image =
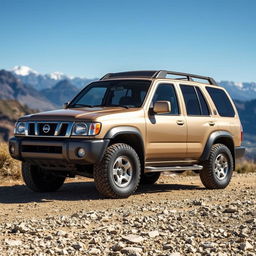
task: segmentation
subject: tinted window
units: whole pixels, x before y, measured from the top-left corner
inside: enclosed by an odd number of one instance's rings
[[[169,114],[175,115],[179,114],[179,109],[176,95],[175,90],[173,85],[169,84],[161,84],[159,85],[158,85],[157,89],[153,98],[153,104],[158,101],[169,101],[171,104],[171,111]]]
[[[201,111],[200,106],[196,92],[193,86],[182,85],[180,86],[182,91],[186,107],[187,113],[187,115],[201,115]]]
[[[105,94],[106,90],[106,88],[102,87],[94,87],[90,89],[87,94],[86,94],[80,99],[79,104],[92,105],[98,105],[102,104],[102,100]]]
[[[201,114],[204,115],[210,115],[210,112],[207,104],[203,94],[201,91],[202,90],[198,87],[195,87],[196,89],[200,104],[201,108]]]
[[[88,106],[92,107],[97,106],[111,106],[140,107],[143,103],[148,90],[151,83],[150,81],[136,80],[117,80],[115,81],[101,81],[92,83],[89,85],[74,98],[70,106],[71,108],[78,107]]]
[[[208,87],[206,87],[206,88],[214,103],[220,116],[231,117],[233,117],[235,114],[233,107],[229,99],[224,90],[216,88]]]

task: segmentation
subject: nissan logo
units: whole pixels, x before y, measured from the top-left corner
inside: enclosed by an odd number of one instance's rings
[[[44,133],[48,133],[50,130],[50,125],[49,124],[45,124],[43,127],[43,131]]]

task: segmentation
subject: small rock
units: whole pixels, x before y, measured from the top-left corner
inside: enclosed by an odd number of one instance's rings
[[[159,232],[156,230],[154,231],[150,231],[148,234],[150,238],[156,238],[154,237],[159,236]]]
[[[230,208],[226,208],[223,212],[224,213],[233,213],[237,212],[237,209],[232,207],[228,207]]]
[[[252,250],[253,248],[253,246],[247,241],[245,242],[240,244],[239,248],[244,251],[248,250]]]
[[[73,244],[72,243],[72,247],[76,250],[79,250],[83,248],[84,246],[84,244],[80,242],[78,242]]]
[[[100,255],[101,254],[101,250],[96,248],[91,248],[89,251],[89,255]]]
[[[5,242],[8,246],[18,246],[22,245],[22,241],[20,240],[16,240],[6,239]]]
[[[112,245],[112,250],[115,251],[121,251],[125,246],[125,244],[121,242],[118,242],[118,243],[113,246]]]
[[[126,247],[122,249],[121,252],[125,254],[137,256],[139,256],[142,251],[143,251],[142,248],[134,247]]]
[[[123,239],[129,242],[134,243],[139,243],[144,241],[144,238],[140,236],[131,234],[130,235],[124,236],[122,236]]]

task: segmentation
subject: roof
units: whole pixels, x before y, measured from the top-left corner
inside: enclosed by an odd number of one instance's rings
[[[169,75],[176,76],[178,77],[173,78],[172,76],[172,79],[179,80],[183,80],[194,81],[194,79],[204,80],[205,81],[209,84],[214,85],[218,85],[216,81],[211,77],[193,74],[181,72],[172,71],[160,70],[146,70],[144,71],[132,71],[113,73],[109,73],[102,77],[100,80],[105,80],[119,78],[142,78],[161,79],[170,78]]]

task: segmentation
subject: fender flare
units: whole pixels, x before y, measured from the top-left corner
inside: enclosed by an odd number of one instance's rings
[[[109,139],[109,140],[113,139],[119,135],[127,135],[132,134],[138,136],[139,139],[142,147],[143,149],[143,157],[145,153],[144,144],[143,138],[141,133],[137,128],[129,126],[117,126],[119,127],[114,127],[109,130],[104,137],[104,139]]]
[[[226,131],[216,131],[212,133],[211,133],[205,145],[204,150],[200,158],[200,161],[206,161],[209,157],[211,149],[212,146],[217,139],[223,138],[227,138],[231,140],[233,144],[233,149],[232,147],[231,152],[233,156],[233,160],[235,161],[234,149],[234,145],[233,138],[232,134]]]

